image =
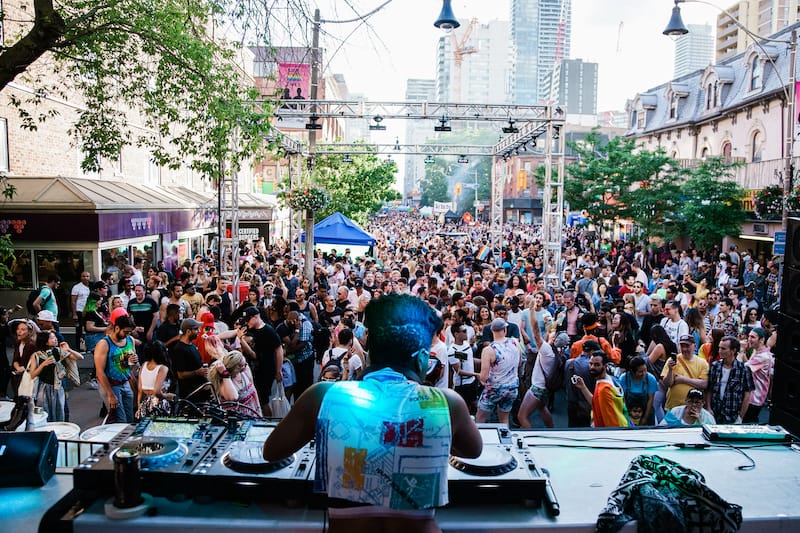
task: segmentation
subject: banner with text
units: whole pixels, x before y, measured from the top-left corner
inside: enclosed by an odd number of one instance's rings
[[[433,211],[434,214],[442,214],[446,213],[453,208],[453,202],[434,202],[434,206]]]

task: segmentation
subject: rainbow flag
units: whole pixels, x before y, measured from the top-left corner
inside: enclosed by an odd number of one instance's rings
[[[480,249],[477,254],[477,258],[482,261],[486,260],[490,252],[489,246],[483,245]]]

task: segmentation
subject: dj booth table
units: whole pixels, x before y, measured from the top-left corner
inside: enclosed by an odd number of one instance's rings
[[[557,527],[560,531],[593,531],[597,516],[633,458],[641,454],[654,454],[676,461],[703,474],[709,487],[726,500],[743,506],[743,531],[800,531],[800,508],[794,499],[800,492],[800,448],[785,445],[762,447],[740,446],[756,465],[750,470],[741,470],[736,467],[750,464],[748,458],[726,445],[704,449],[676,448],[674,444],[707,444],[699,428],[633,430],[589,430],[511,431],[511,440],[528,448],[538,467],[548,470],[561,512],[558,517],[550,517],[543,506],[530,508],[518,503],[475,505],[455,504],[436,511],[437,521],[444,531],[505,532]],[[105,498],[83,498],[81,513],[69,520],[69,529],[75,532],[183,531],[208,532],[224,529],[239,531],[322,531],[325,511],[298,504],[297,508],[274,502],[267,503],[226,500],[223,489],[218,493],[179,502],[156,496],[148,515],[135,519],[111,520],[104,513]],[[0,489],[0,499],[10,511],[0,523],[6,531],[33,531],[45,511],[72,488],[69,476],[60,475],[41,489]],[[41,525],[41,531],[49,531],[58,512],[51,511]],[[628,524],[625,531],[635,531],[635,524]]]

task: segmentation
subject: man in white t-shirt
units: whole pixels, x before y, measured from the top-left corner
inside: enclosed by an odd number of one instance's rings
[[[478,378],[479,374],[475,372],[473,350],[469,342],[467,326],[463,324],[452,324],[449,329],[454,341],[447,348],[448,362],[453,374],[453,383],[455,391],[465,400],[471,414],[475,413],[477,406]]]
[[[341,380],[357,380],[363,371],[363,362],[353,348],[354,345],[353,332],[350,328],[344,328],[339,331],[337,338],[337,345],[326,351],[323,355],[321,365],[323,370],[328,366],[332,364],[337,364],[341,369]]]
[[[73,286],[71,290],[71,309],[72,317],[75,322],[76,343],[80,344],[83,334],[82,324],[83,322],[83,311],[89,295],[91,291],[90,286],[90,281],[91,277],[89,272],[83,271],[80,276],[80,281]]]
[[[662,320],[660,324],[666,331],[671,340],[678,346],[682,337],[689,334],[689,329],[687,324],[680,316],[681,308],[680,303],[674,300],[665,303],[665,309],[667,316]]]
[[[440,323],[433,337],[430,352],[430,358],[437,358],[441,363],[443,368],[447,369],[440,377],[434,385],[438,388],[445,389],[449,388],[450,374],[449,370],[447,345],[441,339],[443,324]]]

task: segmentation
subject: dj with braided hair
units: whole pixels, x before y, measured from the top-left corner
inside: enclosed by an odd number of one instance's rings
[[[319,382],[307,390],[265,442],[263,453],[265,460],[274,461],[288,457],[315,437],[317,449],[315,490],[328,495],[331,531],[435,532],[440,530],[434,519],[434,508],[448,504],[447,468],[450,454],[471,458],[479,456],[482,449],[481,437],[462,398],[453,391],[421,385],[429,367],[430,347],[440,319],[424,301],[409,295],[390,294],[371,300],[366,308],[365,325],[368,331],[367,346],[372,364],[366,368],[362,381]]]

